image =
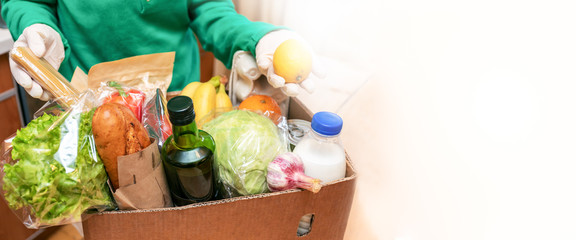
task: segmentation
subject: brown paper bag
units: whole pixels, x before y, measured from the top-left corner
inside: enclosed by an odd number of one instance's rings
[[[104,82],[114,81],[123,86],[138,89],[146,94],[145,104],[153,97],[159,88],[165,96],[172,79],[173,65],[175,57],[175,52],[166,52],[130,57],[114,61],[100,63],[92,66],[87,75],[79,67],[75,71],[70,83],[79,91],[92,90],[98,95]],[[152,144],[140,152],[118,158],[119,189],[112,193],[120,209],[145,209],[167,207],[173,206],[165,176],[158,147],[158,141],[154,140]]]
[[[118,157],[118,168],[119,188],[113,194],[119,208],[124,210],[145,209],[168,207],[172,207],[173,205],[166,179],[160,154],[156,140],[152,144],[140,152],[124,156]]]
[[[166,96],[168,88],[172,80],[173,72],[173,65],[175,57],[175,52],[159,53],[135,56],[113,61],[100,63],[91,67],[87,74],[77,67],[71,80],[71,85],[75,87],[79,92],[89,89],[96,91],[105,83],[113,80],[123,86],[137,89],[146,93],[146,102],[152,97],[157,89],[161,89],[162,93]]]

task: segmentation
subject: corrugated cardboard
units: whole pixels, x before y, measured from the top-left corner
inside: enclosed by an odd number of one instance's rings
[[[316,194],[303,190],[290,190],[281,192],[261,194],[188,205],[183,207],[165,208],[146,210],[120,211],[110,211],[86,216],[83,222],[84,235],[86,240],[100,239],[152,239],[164,240],[171,239],[330,239],[343,239],[354,195],[356,180],[356,174],[348,158],[348,163],[346,178],[337,181],[326,185]],[[289,118],[311,120],[312,113],[296,99],[291,99],[290,103]],[[301,217],[309,213],[315,214],[310,233],[303,236],[297,236],[297,229]]]

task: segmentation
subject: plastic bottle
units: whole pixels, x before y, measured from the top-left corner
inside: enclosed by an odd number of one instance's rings
[[[343,178],[345,177],[346,167],[345,152],[339,136],[343,123],[342,119],[337,114],[329,112],[319,112],[313,115],[311,123],[311,130],[306,135],[296,146],[293,152],[300,156],[304,164],[305,174],[311,177],[320,179],[324,183],[326,183]]]
[[[167,107],[172,128],[173,134],[166,141],[162,148],[161,154],[168,183],[173,201],[176,206],[180,206],[198,202],[208,201],[212,199],[217,195],[215,185],[215,176],[213,170],[213,156],[215,145],[213,138],[207,133],[197,128],[195,120],[195,116],[192,99],[186,96],[178,96],[173,98],[168,102]]]

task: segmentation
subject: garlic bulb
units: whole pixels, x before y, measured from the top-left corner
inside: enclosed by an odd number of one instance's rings
[[[269,190],[273,192],[276,191],[280,191],[297,188],[305,189],[315,193],[319,191],[321,187],[321,182],[319,179],[315,179],[304,174],[304,168],[303,163],[299,156],[291,152],[287,152],[277,156],[274,160],[270,162],[268,166],[267,181]]]

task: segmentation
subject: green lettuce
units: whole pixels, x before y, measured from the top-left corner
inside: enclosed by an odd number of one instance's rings
[[[31,121],[28,126],[18,131],[12,142],[13,148],[11,154],[12,159],[17,160],[14,164],[4,164],[3,188],[5,198],[10,208],[17,210],[23,208],[27,211],[33,221],[24,223],[33,228],[76,222],[81,220],[81,215],[85,210],[95,208],[101,209],[110,208],[113,204],[108,190],[106,173],[103,165],[97,154],[91,129],[91,121],[94,110],[83,113],[70,113],[61,117],[46,114]]]
[[[204,125],[203,129],[213,137],[216,144],[215,157],[215,165],[218,178],[223,187],[222,194],[226,197],[257,194],[268,191],[266,179],[267,169],[268,163],[271,161],[279,154],[287,151],[287,147],[286,142],[278,128],[270,119],[266,117],[253,112],[242,110],[235,110],[223,114],[220,116]]]

